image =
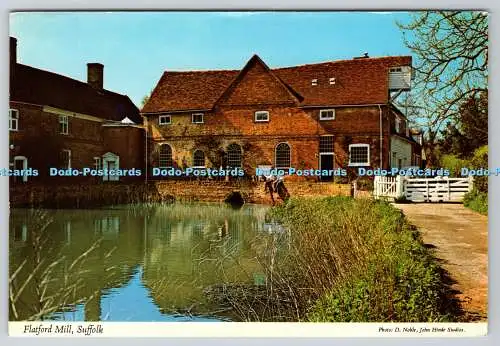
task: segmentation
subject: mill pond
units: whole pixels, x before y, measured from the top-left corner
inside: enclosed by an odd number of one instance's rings
[[[237,320],[231,309],[210,298],[210,293],[225,285],[247,285],[251,287],[265,285],[266,276],[259,260],[269,249],[269,245],[286,249],[287,230],[266,218],[268,206],[247,204],[237,210],[225,204],[189,203],[131,205],[89,210],[50,210],[12,209],[10,216],[10,272],[11,280],[10,320],[121,321],[222,321]]]

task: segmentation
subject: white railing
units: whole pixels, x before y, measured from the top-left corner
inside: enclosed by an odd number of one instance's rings
[[[436,177],[432,178],[417,178],[400,176],[392,177],[376,176],[374,182],[374,198],[384,198],[397,199],[403,197],[410,201],[417,202],[435,202],[442,201],[459,202],[463,200],[464,195],[472,190],[473,186],[473,177],[463,178]]]

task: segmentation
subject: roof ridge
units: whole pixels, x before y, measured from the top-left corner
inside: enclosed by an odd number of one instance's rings
[[[411,55],[385,55],[387,56],[367,57],[353,58],[349,59],[331,60],[313,63],[308,63],[288,66],[276,67],[268,68],[273,71],[287,69],[291,69],[301,67],[313,66],[329,64],[333,64],[351,62],[355,63],[360,62],[378,60],[394,58],[402,58],[411,57]],[[229,72],[238,72],[242,70],[244,67],[240,69],[208,69],[204,70],[200,69],[196,70],[164,70],[164,74],[167,73],[171,74],[194,73],[206,73]]]
[[[25,68],[27,68],[45,73],[49,73],[49,74],[75,82],[97,91],[99,91],[95,89],[86,82],[77,79],[58,73],[43,69],[24,64],[18,63],[16,64],[19,65]],[[128,98],[128,95],[124,94],[120,94],[120,93],[103,88],[103,89],[99,90],[108,93]]]
[[[297,65],[280,67],[272,68],[272,70],[292,69],[294,68],[312,66],[322,65],[329,64],[333,64],[351,62],[359,62],[377,60],[393,58],[402,58],[411,57],[411,55],[387,55],[389,56],[371,57],[364,57],[347,59],[333,60],[314,63],[309,63]]]

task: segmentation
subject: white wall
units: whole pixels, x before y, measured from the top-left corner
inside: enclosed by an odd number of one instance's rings
[[[411,148],[411,144],[404,140],[396,136],[391,136],[390,155],[390,159],[391,167],[399,167],[399,161],[401,158],[401,167],[411,166],[411,158],[412,160],[411,153],[412,153]]]

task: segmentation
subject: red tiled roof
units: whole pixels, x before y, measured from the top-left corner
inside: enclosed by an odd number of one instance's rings
[[[388,103],[388,73],[390,67],[411,65],[411,56],[392,56],[390,57],[368,58],[344,60],[282,68],[271,69],[270,73],[279,78],[289,90],[300,98],[302,106],[335,106],[348,105],[379,104]],[[149,100],[142,110],[143,113],[149,113],[190,110],[207,110],[212,109],[216,102],[239,74],[240,70],[216,70],[214,71],[198,71],[176,72],[165,71],[153,92]],[[314,87],[311,83],[312,79],[317,79],[318,85]],[[330,78],[335,78],[335,85],[330,85]]]
[[[165,72],[162,76],[142,111],[145,112],[155,112],[179,110],[204,110],[211,109],[217,100],[231,83],[238,74],[239,70],[220,70],[216,71],[207,71]]]
[[[128,96],[112,92],[104,89],[98,90],[86,83],[62,75],[21,64],[16,64],[14,73],[10,87],[10,100],[48,106],[93,116],[109,120],[114,120],[119,121],[126,117],[138,124],[142,124],[142,118],[137,107],[133,103]]]

